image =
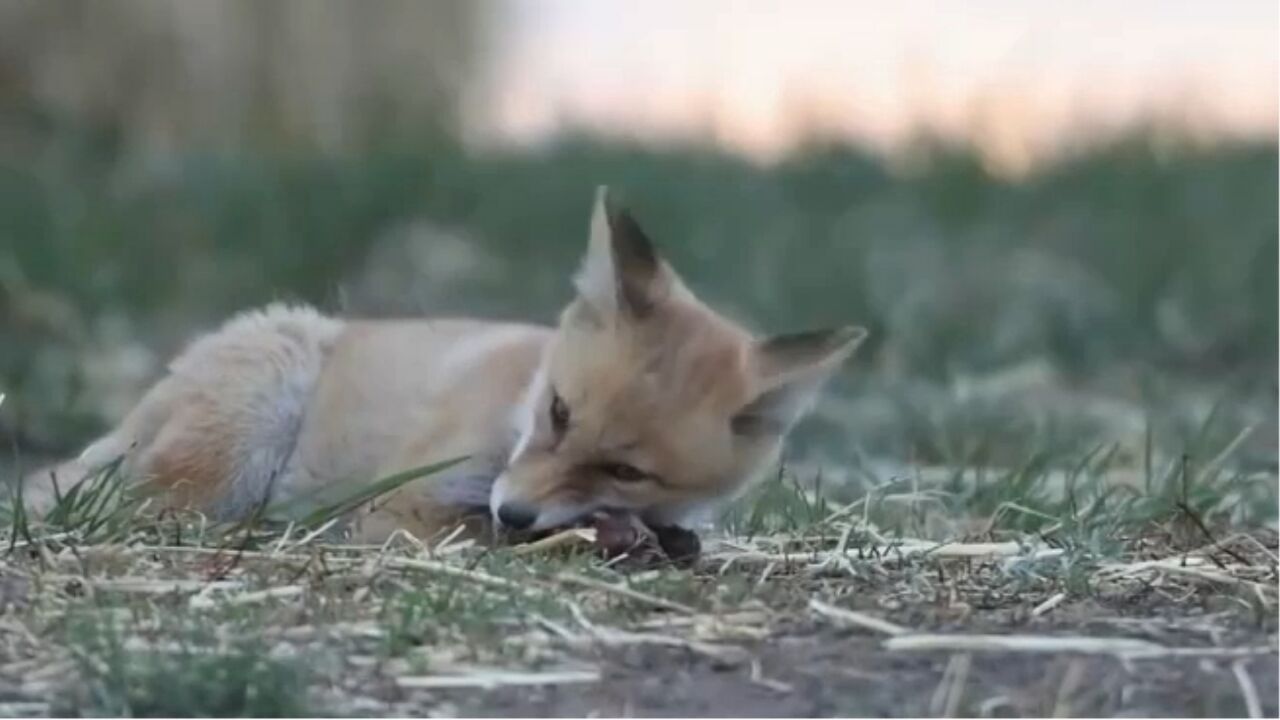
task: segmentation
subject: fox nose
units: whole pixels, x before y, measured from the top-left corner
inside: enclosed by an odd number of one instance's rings
[[[497,512],[497,517],[502,525],[517,530],[523,530],[534,524],[538,515],[537,509],[528,505],[512,502],[502,503]]]

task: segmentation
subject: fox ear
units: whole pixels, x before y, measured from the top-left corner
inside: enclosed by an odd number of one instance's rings
[[[623,315],[638,318],[645,317],[669,289],[669,272],[640,226],[627,210],[613,207],[606,186],[600,186],[596,193],[591,223],[588,249],[575,283],[580,296],[596,314],[608,317]]]
[[[776,336],[756,343],[755,360],[762,390],[756,398],[736,414],[732,421],[734,432],[743,435],[783,435],[814,404],[824,383],[855,350],[868,335],[863,327],[849,326],[837,329]]]

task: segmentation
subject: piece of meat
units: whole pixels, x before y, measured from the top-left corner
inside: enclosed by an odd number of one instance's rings
[[[602,513],[594,514],[591,520],[591,526],[596,530],[596,544],[606,557],[612,558],[635,550],[649,539],[646,530],[633,515],[618,513]]]
[[[651,565],[666,562],[672,562],[683,567],[695,565],[700,555],[700,539],[695,532],[676,526],[647,527],[635,514],[616,512],[600,512],[591,517],[591,525],[596,531],[596,545],[606,558],[615,558],[625,554],[630,559],[641,565]]]

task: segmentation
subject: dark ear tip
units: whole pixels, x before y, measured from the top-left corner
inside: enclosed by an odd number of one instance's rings
[[[867,329],[861,326],[848,325],[830,329],[801,332],[771,337],[763,341],[762,346],[767,349],[782,351],[804,351],[825,353],[842,350],[853,351],[868,335]]]
[[[835,329],[832,333],[834,345],[843,346],[849,346],[856,347],[864,341],[869,335],[869,331],[864,326],[850,325],[846,325]]]
[[[615,250],[625,255],[628,260],[642,263],[648,272],[655,271],[658,263],[656,248],[630,210],[615,202],[610,202],[605,208]]]
[[[616,232],[622,228],[640,228],[638,223],[628,207],[624,205],[622,201],[610,196],[605,205],[606,219],[607,217],[610,227]]]
[[[625,200],[619,197],[618,193],[611,191],[605,184],[597,187],[597,202],[603,207],[605,216],[612,231],[616,233],[622,232],[630,236],[625,240],[638,240],[645,243],[651,244],[629,207],[625,204]]]
[[[828,341],[833,357],[840,363],[851,357],[869,335],[869,331],[865,327],[852,325],[837,327],[830,332]]]

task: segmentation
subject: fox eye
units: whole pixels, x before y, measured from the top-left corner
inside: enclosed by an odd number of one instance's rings
[[[650,478],[649,474],[629,464],[614,462],[602,463],[599,467],[600,471],[616,480],[627,483],[638,482]]]
[[[550,408],[550,417],[553,429],[557,435],[562,434],[567,428],[570,417],[569,409],[558,392],[552,389],[552,402]]]

